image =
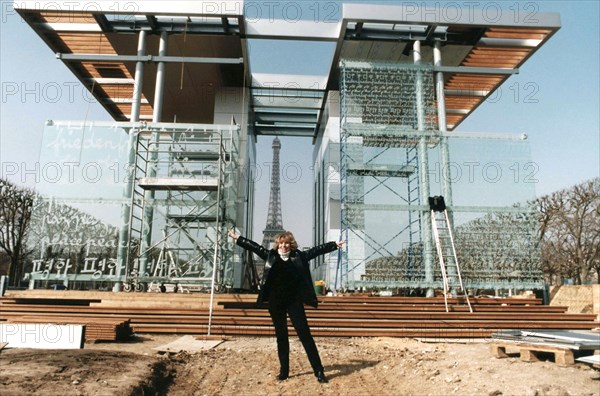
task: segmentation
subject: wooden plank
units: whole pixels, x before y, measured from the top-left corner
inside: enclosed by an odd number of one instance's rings
[[[114,306],[105,306],[100,304],[87,307],[70,306],[68,310],[73,313],[82,312],[114,313],[116,314],[125,312],[135,314],[151,313],[155,314],[186,315],[209,310],[209,304],[183,305],[174,304],[168,308],[161,306],[138,304]],[[441,306],[399,306],[386,309],[374,309],[370,306],[320,305],[318,311],[308,307],[306,312],[355,312],[364,312],[370,315],[384,315],[405,312],[420,312],[424,313],[439,312],[445,313],[445,308]],[[565,312],[568,308],[557,306],[540,306],[533,309],[529,307],[486,306],[484,307],[474,306],[474,313],[496,312],[501,313],[520,313],[527,314],[534,311],[534,314],[541,313],[553,313],[560,314]],[[61,312],[65,310],[62,305],[37,304],[0,304],[1,312]],[[213,311],[217,314],[221,312],[234,312],[239,311],[243,314],[256,311],[266,312],[266,308],[257,308],[256,304],[240,304],[236,303],[232,305],[226,304],[214,306]],[[451,307],[451,313],[463,313],[468,312],[468,307]],[[592,314],[582,314],[592,317]]]
[[[506,351],[506,346],[495,343],[491,344],[490,345],[490,351],[495,357],[500,358],[505,358],[509,357],[509,356]]]
[[[368,331],[361,329],[330,327],[332,328],[323,328],[311,329],[312,336],[323,337],[422,337],[446,339],[449,338],[479,338],[492,336],[490,330],[468,329],[375,329]],[[142,333],[163,333],[186,334],[207,334],[208,326],[202,325],[176,325],[172,326],[158,325],[134,325],[134,331]],[[240,335],[263,336],[274,336],[274,328],[271,326],[228,326],[216,325],[211,327],[211,335]],[[289,328],[290,335],[295,335],[293,328]]]
[[[0,302],[5,298],[40,298],[44,297],[66,299],[90,299],[106,301],[111,300],[128,301],[151,300],[173,301],[188,300],[193,301],[210,300],[210,294],[205,293],[115,293],[108,291],[85,291],[69,290],[61,291],[37,289],[33,290],[15,290],[7,291],[6,297],[0,298]],[[397,296],[389,297],[384,297],[364,295],[352,295],[350,296],[335,296],[318,298],[320,303],[336,302],[353,303],[361,304],[366,302],[371,303],[398,304],[444,304],[444,297],[401,297]],[[476,305],[500,305],[504,304],[517,305],[542,305],[541,299],[525,298],[507,298],[477,297],[470,301]],[[222,301],[256,302],[257,294],[214,294],[214,300]],[[463,298],[451,298],[447,300],[451,304],[465,303]]]
[[[450,299],[452,312],[445,312],[443,298],[375,297],[363,295],[322,297],[319,309],[307,308],[307,315],[314,330],[325,336],[382,336],[410,336],[448,332],[452,334],[469,334],[473,337],[487,337],[499,329],[589,329],[597,326],[593,314],[565,314],[566,308],[542,306],[540,299],[501,299],[484,297],[473,300],[474,313],[469,313],[463,299]],[[43,321],[56,321],[86,323],[91,327],[88,339],[101,337],[114,338],[132,331],[176,333],[190,330],[199,335],[207,328],[210,302],[210,294],[182,294],[87,292],[68,291],[64,292],[42,290],[12,294],[5,299],[0,299],[0,320]],[[256,295],[223,295],[215,295],[212,324],[220,328],[229,335],[261,334],[272,333],[273,329],[266,307],[255,305]],[[90,305],[72,305],[78,301],[88,301]],[[40,301],[44,304],[30,304]],[[340,332],[331,329],[345,329]]]
[[[471,321],[480,320],[493,321],[497,323],[507,322],[517,328],[519,322],[566,322],[571,323],[582,322],[591,328],[595,326],[595,315],[589,314],[546,313],[538,312],[531,313],[525,312],[446,312],[402,311],[394,311],[334,310],[322,310],[306,309],[307,317],[312,318],[334,318],[370,320],[420,320],[455,321],[466,320]],[[174,310],[153,309],[139,310],[130,310],[126,309],[114,310],[109,310],[90,308],[81,308],[73,309],[42,307],[44,308],[28,307],[22,310],[17,307],[4,309],[0,313],[0,318],[23,317],[27,316],[51,318],[67,315],[72,318],[88,318],[93,317],[118,318],[130,318],[138,320],[188,320],[199,317],[208,317],[210,309]],[[222,309],[213,311],[213,317],[268,317],[268,311],[264,309]]]

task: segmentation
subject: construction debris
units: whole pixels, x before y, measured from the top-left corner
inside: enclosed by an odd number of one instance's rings
[[[590,332],[576,331],[552,331],[550,330],[542,331],[508,330],[494,333],[492,337],[496,340],[503,340],[512,341],[516,343],[538,344],[550,346],[564,347],[576,350],[600,350],[600,334]]]

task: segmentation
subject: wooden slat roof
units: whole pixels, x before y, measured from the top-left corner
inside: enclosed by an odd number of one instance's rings
[[[95,10],[79,11],[64,11],[22,8],[17,10],[54,52],[68,54],[135,55],[138,35],[134,33],[142,29],[148,31],[147,54],[158,54],[159,31],[169,31],[169,56],[189,57],[244,58],[244,64],[236,65],[202,64],[167,64],[167,75],[163,121],[213,123],[215,92],[221,87],[252,86],[245,38],[246,22],[241,14],[232,15],[228,14],[199,17],[173,13],[169,16],[148,13],[151,5],[143,4],[144,12],[132,13]],[[434,40],[441,40],[444,66],[463,66],[485,68],[517,69],[560,28],[553,13],[546,27],[544,18],[535,15],[542,22],[530,23],[493,23],[485,24],[460,21],[443,24],[439,21],[419,20],[401,13],[395,18],[397,8],[390,7],[376,11],[364,7],[368,15],[363,16],[358,4],[345,7],[339,37],[327,85],[328,90],[338,90],[338,67],[340,58],[411,63],[410,43],[417,38],[422,42],[424,62],[432,62],[432,47]],[[132,104],[126,102],[133,94],[134,62],[120,62],[66,61],[67,66],[93,94],[115,120],[124,121],[129,120]],[[445,74],[447,129],[453,130],[495,91],[510,76],[506,74],[471,74],[455,72]],[[141,119],[150,119],[153,111],[156,64],[146,63],[142,92]],[[314,128],[315,137],[321,120],[318,115],[316,121],[296,123],[302,127]],[[373,17],[372,12],[380,12],[381,24]],[[287,123],[291,122],[287,113],[281,112]],[[403,29],[410,24],[410,33]],[[423,32],[421,38],[414,32]],[[275,112],[269,118],[277,118]],[[323,111],[323,100],[319,114]]]
[[[156,55],[158,51],[159,32],[151,30],[147,21],[155,15],[123,15],[119,17],[100,12],[67,11],[24,9],[18,11],[54,52],[63,54],[104,55],[136,55],[137,37],[136,30],[129,31],[123,26],[127,21],[139,23],[140,29],[148,30],[147,53]],[[242,84],[244,66],[205,64],[172,64],[167,64],[167,79],[162,120],[198,123],[213,123],[215,86]],[[116,121],[130,121],[132,104],[126,102],[133,97],[135,62],[111,61],[66,61],[65,63]],[[229,23],[222,19],[223,33],[212,33],[214,20],[206,20],[194,23],[206,25],[205,31],[192,31],[195,25],[187,22],[190,32],[185,31],[186,21],[177,21],[179,28],[173,24],[175,31],[169,35],[169,56],[242,58],[242,45],[235,29],[225,26]],[[140,120],[152,119],[156,69],[156,64],[146,63],[140,110]],[[113,19],[115,28],[106,30],[106,23],[110,27]],[[98,20],[105,20],[102,27]],[[163,23],[160,28],[168,29]]]

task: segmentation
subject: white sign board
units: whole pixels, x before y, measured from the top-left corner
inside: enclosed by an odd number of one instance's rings
[[[11,348],[53,349],[79,349],[83,348],[84,325],[65,325],[30,323],[2,323],[0,326],[0,343],[9,343],[4,347]]]

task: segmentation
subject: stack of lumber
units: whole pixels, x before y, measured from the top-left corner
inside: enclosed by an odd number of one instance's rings
[[[130,338],[133,332],[128,318],[116,318],[93,315],[77,314],[71,313],[72,309],[88,307],[91,302],[101,302],[97,300],[70,298],[63,298],[55,299],[42,297],[9,298],[0,299],[0,321],[5,321],[9,323],[36,323],[62,325],[71,324],[84,326],[84,335],[85,341],[121,341]],[[20,313],[19,307],[23,307],[24,311]],[[27,307],[38,307],[35,309],[27,309]]]
[[[58,317],[54,316],[38,315],[25,315],[23,316],[14,316],[6,322],[11,323],[39,323],[61,325],[71,324],[84,326],[84,337],[85,341],[120,341],[127,340],[132,334],[132,330],[130,326],[129,320],[96,317],[96,318],[72,316],[62,316]]]
[[[449,299],[450,312],[446,312],[443,298],[346,296],[334,297],[321,297],[318,311],[307,307],[307,314],[313,335],[338,337],[361,336],[419,337],[440,338],[489,338],[494,332],[506,329],[550,329],[589,330],[599,325],[595,314],[567,314],[567,307],[541,305],[540,299],[504,298],[478,298],[471,301],[474,312],[470,312],[462,299]],[[135,333],[208,334],[209,322],[210,296],[206,294],[81,292],[80,291],[33,291],[13,292],[0,300],[0,320],[54,319],[56,323],[73,323],[64,320],[77,320],[81,323],[108,320],[126,322]],[[256,306],[256,295],[219,294],[214,297],[212,317],[210,321],[210,335],[247,336],[274,336],[274,331],[266,306]],[[77,300],[77,305],[68,303]]]

